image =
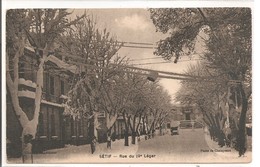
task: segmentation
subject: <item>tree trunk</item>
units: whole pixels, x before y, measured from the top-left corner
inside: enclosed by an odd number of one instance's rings
[[[93,115],[94,121],[94,129],[93,127],[94,131],[94,135],[97,141],[98,141],[98,133],[97,129],[99,129],[100,124],[98,120],[98,112],[94,112],[94,117]]]
[[[14,73],[14,77],[13,82],[9,72],[7,74],[7,84],[11,97],[15,113],[23,129],[22,134],[22,158],[24,163],[33,163],[32,154],[32,140],[35,139],[36,134],[37,130],[39,116],[40,110],[42,92],[43,82],[43,73],[44,69],[43,68],[45,61],[47,61],[47,54],[46,50],[47,46],[46,47],[43,51],[43,58],[39,58],[39,64],[36,76],[37,76],[36,80],[37,88],[36,86],[35,97],[35,101],[34,106],[35,106],[33,119],[29,120],[26,114],[22,109],[20,106],[19,102],[18,93],[18,89],[19,83],[18,85],[19,75],[19,67],[18,65],[19,61],[19,57],[23,54],[24,50],[24,46],[22,43],[21,45],[13,60],[14,64],[13,63]],[[9,71],[9,64],[7,64],[7,70]]]
[[[125,140],[124,146],[129,146],[129,142],[128,138],[129,128],[127,125],[126,127],[124,136]]]
[[[236,147],[239,153],[239,156],[243,156],[246,151],[246,146],[247,142],[246,137],[246,115],[248,107],[248,101],[244,90],[242,85],[239,85],[239,87],[242,97],[242,108],[239,120],[239,123],[238,128],[239,126],[238,134],[237,143]]]
[[[112,115],[111,114],[107,112],[106,115],[106,126],[108,130],[107,133],[107,148],[111,148],[112,141],[111,137],[112,133],[111,135],[111,129],[116,121],[118,116],[118,114]]]
[[[94,130],[95,132],[94,127],[95,129],[94,123],[95,119],[94,118],[94,114],[89,120],[89,132],[88,133],[90,141],[91,149],[91,151],[92,155],[95,151],[96,146],[95,145],[96,136],[93,134],[95,133]]]
[[[135,129],[135,135],[134,133],[135,136],[133,144],[137,143],[136,142],[136,135],[138,138],[138,143],[140,140],[140,133],[139,128],[141,120],[141,116],[139,116],[139,119],[137,125]]]
[[[110,148],[111,149],[112,140],[111,137],[111,129],[112,128],[108,129],[107,134],[107,148]]]
[[[136,132],[134,130],[132,133],[132,144],[136,144]]]
[[[127,117],[127,121],[126,125],[127,123],[126,127],[125,140],[125,146],[129,146],[129,138],[128,140],[129,134],[129,129],[130,121],[130,117]]]
[[[93,138],[94,134],[94,118],[92,117],[87,121],[89,121],[88,134],[89,138],[90,136],[90,142],[92,138]]]
[[[135,127],[136,120],[136,116],[135,114],[133,121],[133,125],[131,129],[132,131],[132,136],[131,134],[132,138],[132,144],[135,144],[136,142],[136,125]],[[129,121],[129,123],[130,123],[130,122]]]
[[[146,135],[146,128],[147,130],[146,125],[147,127],[145,120],[144,116],[143,118],[142,116],[143,125],[142,129],[143,128],[142,130],[142,134]]]
[[[26,164],[32,164],[33,162],[32,146],[32,143],[31,142],[27,143],[26,144],[23,140],[22,145],[22,162]],[[25,135],[27,136],[23,136],[23,138],[30,138],[32,137]]]
[[[123,113],[123,116],[125,124],[124,136],[125,142],[124,141],[124,146],[129,146],[128,136],[129,130],[129,123],[128,125],[129,121],[129,117],[124,114],[126,113]]]
[[[32,146],[32,140],[33,140],[36,133],[36,130],[37,126],[35,126],[35,122],[33,121],[29,121],[25,127],[23,128],[22,135],[22,157],[23,163],[33,163],[33,159]]]

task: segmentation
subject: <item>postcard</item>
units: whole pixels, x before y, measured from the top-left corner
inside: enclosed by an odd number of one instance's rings
[[[25,8],[6,8],[4,12],[5,24],[4,50],[3,54],[6,86],[4,92],[5,100],[3,104],[4,138],[3,157],[6,165],[33,164],[134,164],[138,163],[170,164],[250,164],[252,160],[252,121],[253,117],[252,104],[252,9],[248,6],[235,7],[231,6],[223,7],[219,6],[203,7],[197,6],[185,7],[177,6],[123,8],[116,6],[103,8],[82,6],[78,8]]]

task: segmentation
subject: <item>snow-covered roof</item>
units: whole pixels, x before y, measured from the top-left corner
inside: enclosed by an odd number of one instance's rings
[[[69,71],[73,73],[76,73],[77,67],[78,66],[74,65],[68,64],[58,58],[53,55],[51,55],[48,57],[48,61],[49,61],[57,65],[59,68],[68,70]]]
[[[73,73],[76,73],[77,69],[77,66],[76,65],[72,65],[65,62],[61,60],[55,56],[53,55],[51,55],[49,56],[47,61],[49,61],[53,63],[59,67],[59,68],[67,70]],[[35,52],[33,48],[31,47],[26,46],[25,48],[30,51],[33,52]]]

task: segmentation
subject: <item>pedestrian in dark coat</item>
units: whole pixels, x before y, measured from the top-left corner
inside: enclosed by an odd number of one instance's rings
[[[110,148],[111,150],[111,137],[110,133],[108,133],[107,140],[107,148]]]
[[[97,141],[95,136],[93,136],[93,138],[91,142],[91,153],[93,154],[95,151],[96,147],[96,143]]]

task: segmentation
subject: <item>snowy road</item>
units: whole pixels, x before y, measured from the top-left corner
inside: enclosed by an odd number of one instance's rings
[[[247,157],[238,158],[238,153],[234,150],[226,147],[220,148],[219,147],[216,142],[211,141],[209,137],[205,134],[203,129],[194,129],[196,130],[188,129],[180,129],[180,134],[171,136],[172,135],[157,136],[156,138],[149,140],[140,142],[138,149],[137,154],[144,155],[154,155],[154,158],[147,159],[147,158],[143,159],[144,162],[154,162],[177,163],[229,163],[236,162],[234,163],[240,162],[238,163],[250,162],[251,154]]]
[[[153,139],[145,140],[143,137],[137,145],[124,146],[124,140],[117,140],[112,143],[112,149],[106,149],[106,143],[97,144],[97,151],[93,154],[90,153],[90,145],[74,146],[68,146],[64,148],[46,151],[45,154],[34,154],[34,163],[109,163],[192,163],[196,164],[201,163],[241,163],[250,162],[252,152],[248,152],[245,157],[238,158],[237,152],[228,148],[219,148],[217,144],[210,140],[209,136],[201,129],[195,129],[194,131],[190,129],[181,129],[179,135],[174,135],[172,136],[168,134],[161,136],[156,135]],[[21,159],[10,159],[10,163],[21,163]]]
[[[195,155],[198,156],[202,157],[206,154],[212,156],[214,156],[215,152],[206,152],[210,149],[207,144],[205,140],[203,130],[201,129],[197,129],[193,131],[190,129],[181,129],[179,135],[169,135],[159,136],[153,139],[141,142],[139,145],[137,153],[142,154],[148,153],[151,154],[155,154],[160,158],[172,156],[171,157],[174,161],[175,157],[182,157],[188,160],[190,158],[194,157]]]

